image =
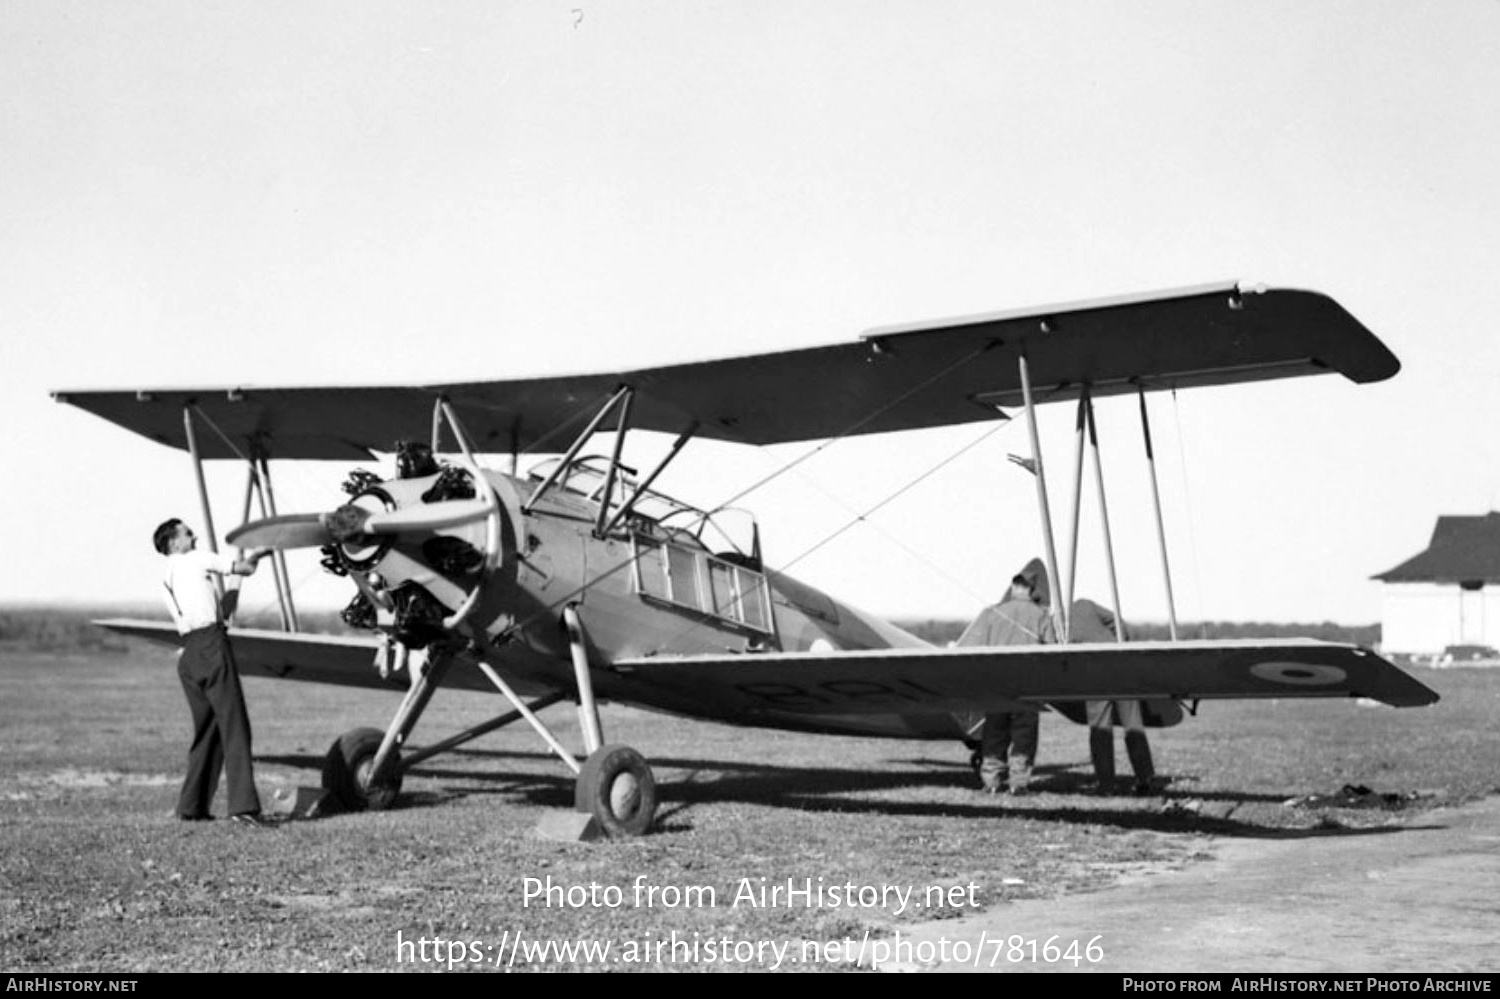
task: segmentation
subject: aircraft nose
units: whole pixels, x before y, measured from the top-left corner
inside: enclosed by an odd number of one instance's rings
[[[410,501],[402,502],[387,488],[371,488],[336,510],[320,517],[350,568],[372,569],[400,538],[405,544],[419,545],[424,560],[439,571],[455,578],[475,574],[487,565],[497,565],[502,555],[499,526],[488,521],[499,514],[499,504],[490,497]]]
[[[350,502],[328,512],[274,516],[244,524],[229,533],[226,540],[237,547],[287,549],[339,545],[348,561],[356,567],[378,561],[380,552],[397,536],[450,530],[484,522],[499,510],[496,503],[480,499],[449,500],[398,506],[384,490],[372,489],[353,497]],[[487,540],[487,549],[494,546]]]
[[[476,473],[449,474],[430,479],[362,480],[347,503],[324,513],[272,517],[242,525],[229,535],[230,542],[242,547],[325,548],[324,566],[331,572],[353,578],[373,616],[376,605],[391,611],[393,595],[404,588],[426,589],[446,613],[440,627],[453,630],[470,617],[486,587],[489,572],[502,567],[514,547],[514,527],[492,479],[475,489]]]

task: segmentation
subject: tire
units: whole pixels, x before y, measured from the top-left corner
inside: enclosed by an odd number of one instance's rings
[[[578,777],[575,789],[575,806],[578,811],[592,814],[606,833],[613,838],[645,835],[653,823],[656,806],[656,791],[653,774],[644,758],[629,746],[613,744],[604,746],[588,757]]]
[[[399,749],[392,762],[391,773],[377,786],[371,786],[368,778],[385,733],[375,728],[359,728],[346,733],[334,742],[325,757],[322,778],[323,787],[332,794],[344,808],[353,811],[388,809],[395,804],[402,782]]]

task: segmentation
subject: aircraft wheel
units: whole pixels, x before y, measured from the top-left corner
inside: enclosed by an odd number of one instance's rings
[[[384,738],[384,732],[374,728],[359,728],[346,733],[333,743],[325,758],[322,776],[323,787],[334,795],[342,806],[350,810],[386,810],[394,805],[402,783],[398,750],[394,762],[394,774],[383,779],[379,785],[371,786],[370,779],[375,757]]]
[[[575,791],[575,806],[578,810],[592,814],[610,837],[638,836],[645,833],[653,823],[656,804],[656,791],[653,774],[645,760],[638,752],[628,746],[615,744],[604,746],[588,757],[577,780]]]

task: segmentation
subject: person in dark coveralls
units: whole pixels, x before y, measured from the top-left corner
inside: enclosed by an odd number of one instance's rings
[[[176,517],[159,524],[153,535],[154,548],[168,560],[163,582],[165,602],[184,644],[178,659],[178,672],[192,716],[193,732],[186,774],[175,813],[183,821],[208,821],[221,770],[227,775],[229,816],[237,823],[260,827],[266,826],[254,780],[251,747],[251,729],[214,576],[251,575],[268,550],[256,550],[238,558],[225,553],[198,551],[194,531]]]
[[[955,643],[959,646],[984,646],[1050,644],[1056,641],[1055,632],[1048,610],[1050,596],[1046,569],[1040,559],[1032,559],[1013,579],[1006,596],[1000,603],[985,608]],[[1037,750],[1040,714],[1036,712],[986,713],[980,743],[980,770],[981,790],[991,794],[1005,792],[1011,795],[1021,795],[1027,792]]]
[[[1154,780],[1154,763],[1145,730],[1142,701],[1137,700],[1087,701],[1090,752],[1099,794],[1113,793],[1116,778],[1113,733],[1115,720],[1125,729],[1126,752],[1135,777],[1134,793],[1138,795],[1150,794]],[[1122,623],[1120,634],[1115,633],[1116,618],[1109,610],[1090,600],[1080,599],[1073,603],[1070,624],[1071,641],[1081,643],[1114,642],[1126,636]]]

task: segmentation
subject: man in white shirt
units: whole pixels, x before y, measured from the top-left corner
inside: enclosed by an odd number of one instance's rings
[[[177,668],[192,716],[193,732],[186,775],[177,806],[177,816],[184,821],[211,820],[210,808],[222,768],[227,778],[230,819],[250,826],[266,826],[254,781],[251,748],[251,730],[238,674],[225,627],[216,576],[252,574],[267,550],[257,550],[239,558],[227,554],[197,551],[194,531],[175,517],[156,527],[153,545],[168,561],[163,583],[165,603],[184,642]]]

